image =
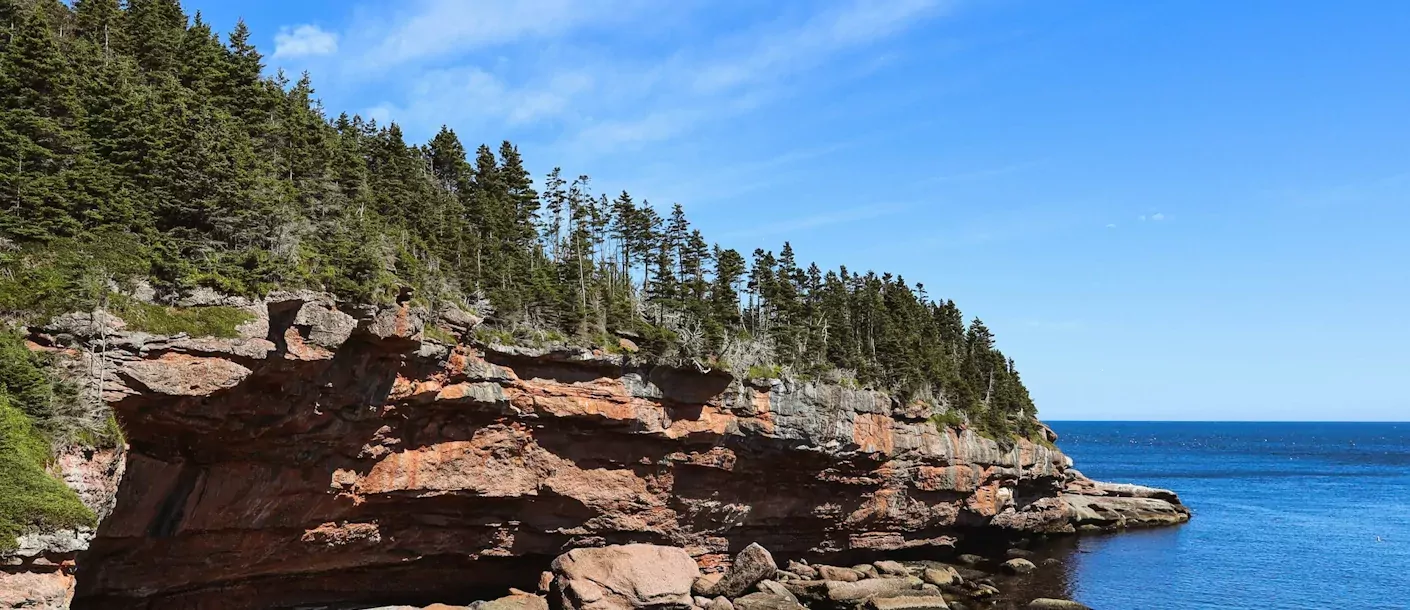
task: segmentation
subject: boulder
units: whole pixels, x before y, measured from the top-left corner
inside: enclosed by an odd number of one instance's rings
[[[1009,558],[1023,558],[1027,559],[1031,558],[1036,554],[1032,551],[1018,548],[1011,548],[1006,551],[1006,556]]]
[[[925,568],[922,573],[922,578],[925,582],[933,585],[942,586],[957,584],[962,581],[958,573],[952,568],[947,567],[945,568]]]
[[[1092,610],[1087,606],[1073,601],[1047,598],[1038,598],[1030,602],[1026,607],[1031,610]]]
[[[777,570],[777,565],[769,552],[757,543],[751,543],[735,556],[729,570],[725,572],[723,577],[711,587],[700,593],[706,596],[723,596],[732,598],[740,596],[760,582],[773,576]]]
[[[384,606],[366,609],[369,610],[469,610],[468,606],[455,606],[438,603],[434,603],[430,605],[422,607],[402,605],[396,606]],[[483,607],[483,605],[477,607]]]
[[[734,604],[727,598],[721,596],[709,601],[701,607],[705,610],[735,610]]]
[[[846,582],[855,582],[862,579],[862,575],[854,569],[823,565],[816,566],[819,577],[823,580]]]
[[[869,579],[851,582],[830,581],[826,583],[826,598],[835,602],[854,602],[876,597],[892,597],[911,590],[918,589],[921,583],[916,579],[887,578],[889,579]]]
[[[987,572],[970,568],[962,567],[957,567],[951,566],[963,580],[970,581],[978,581],[986,578],[990,575]]]
[[[874,610],[949,610],[949,606],[943,597],[938,595],[927,595],[923,596],[902,596],[868,599],[868,606]]]
[[[482,317],[466,311],[454,305],[447,305],[438,312],[438,321],[443,323],[462,333],[471,330],[480,325],[483,321]]]
[[[827,585],[837,581],[813,580],[807,580],[805,581],[791,581],[783,584],[786,589],[800,599],[810,602],[819,602],[827,600]]]
[[[982,563],[986,560],[982,557],[974,554],[961,554],[956,559],[957,562],[968,567],[973,567]]]
[[[1027,559],[1019,558],[1015,558],[1007,561],[1002,564],[1004,570],[1013,574],[1026,574],[1036,570],[1037,566]]]
[[[1172,492],[1136,486],[1127,486],[1140,489],[1139,493],[1126,488],[1125,493],[1142,495],[1118,496],[1097,496],[1082,494],[1065,493],[1061,496],[1067,506],[1068,520],[1084,531],[1092,531],[1179,524],[1189,520],[1191,511],[1177,500],[1167,500],[1164,496],[1175,497]]]
[[[908,569],[904,565],[896,561],[885,560],[875,562],[873,565],[877,571],[883,575],[894,576],[907,576],[910,574]]]
[[[999,590],[993,586],[988,584],[978,584],[972,592],[971,590],[971,597],[979,598],[981,599],[991,597],[998,594]]]
[[[711,573],[703,575],[696,579],[692,586],[692,591],[694,595],[709,597],[714,597],[711,593],[719,581],[724,577],[724,573]]]
[[[852,569],[857,571],[864,578],[875,578],[879,576],[877,569],[872,564],[860,564],[852,567]]]
[[[476,610],[548,610],[548,604],[545,598],[535,595],[521,593],[499,598],[479,605]]]
[[[684,608],[692,605],[691,589],[699,574],[697,565],[684,549],[646,544],[630,544],[603,547],[574,549],[556,558],[552,564],[556,589],[561,596],[560,607],[566,610],[618,610],[630,608]]]
[[[781,584],[772,580],[764,580],[757,584],[758,591],[787,598],[796,603],[798,600],[794,594]]]
[[[758,591],[734,600],[734,609],[739,610],[806,610],[795,598],[782,596]]]
[[[816,579],[820,576],[818,570],[812,566],[795,561],[790,560],[787,565],[786,570],[805,579]]]

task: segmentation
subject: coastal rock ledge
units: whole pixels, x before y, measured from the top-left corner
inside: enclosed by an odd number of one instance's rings
[[[128,447],[115,466],[110,454],[64,466],[71,483],[106,473],[117,491],[97,531],[55,538],[61,548],[27,548],[27,555],[0,558],[0,589],[72,598],[73,609],[346,608],[489,599],[512,587],[533,591],[554,558],[574,548],[643,543],[679,547],[704,574],[720,572],[752,542],[767,548],[780,561],[838,562],[910,549],[950,549],[967,537],[1020,536],[1179,523],[1190,513],[1170,491],[1088,481],[1055,447],[1021,440],[1007,447],[969,431],[935,426],[927,410],[903,409],[883,393],[837,386],[737,379],[719,371],[650,366],[623,355],[577,348],[529,348],[465,342],[455,346],[425,337],[426,311],[416,307],[340,307],[323,294],[287,294],[244,305],[257,316],[232,339],[155,336],[72,316],[31,333],[31,348],[61,354],[75,370],[101,371],[101,391],[127,433]],[[467,337],[477,320],[463,316],[446,328]],[[84,500],[105,505],[103,493]]]

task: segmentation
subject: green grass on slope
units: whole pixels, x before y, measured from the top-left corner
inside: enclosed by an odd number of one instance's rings
[[[6,396],[0,393],[0,551],[16,548],[17,535],[29,530],[51,530],[95,525],[95,516],[64,483],[48,473],[45,468],[50,456],[49,444],[20,410],[12,406]]]
[[[252,320],[256,317],[250,312],[235,307],[217,306],[183,308],[167,307],[146,303],[114,294],[111,300],[112,312],[126,322],[128,329],[166,335],[186,333],[194,337],[213,337],[232,338],[237,336],[236,327]]]

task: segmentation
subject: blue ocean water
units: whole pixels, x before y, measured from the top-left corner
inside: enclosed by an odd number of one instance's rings
[[[1193,521],[1180,527],[1079,538],[1067,559],[1067,586],[1074,598],[1098,609],[1310,609],[1315,608],[1410,609],[1410,423],[1246,423],[1050,422],[1060,436],[1059,447],[1075,460],[1077,468],[1094,479],[1136,483],[1175,490],[1194,511]]]

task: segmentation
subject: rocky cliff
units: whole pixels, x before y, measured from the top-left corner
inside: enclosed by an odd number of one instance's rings
[[[416,307],[340,308],[321,294],[288,294],[245,305],[258,316],[233,339],[154,336],[71,316],[32,334],[33,348],[66,354],[76,366],[104,371],[102,393],[117,414],[130,442],[115,505],[78,558],[74,607],[108,609],[342,607],[466,600],[533,585],[552,559],[569,548],[643,542],[683,547],[706,572],[721,567],[733,553],[756,541],[781,557],[821,559],[950,546],[970,535],[1045,533],[1182,522],[1189,513],[1170,492],[1089,482],[1053,447],[1024,440],[1008,445],[929,422],[930,410],[866,390],[768,380],[738,380],[723,372],[645,365],[630,357],[577,348],[529,348],[426,340],[426,312]],[[478,321],[464,315],[438,318],[464,336]],[[8,578],[35,570],[11,566]]]

